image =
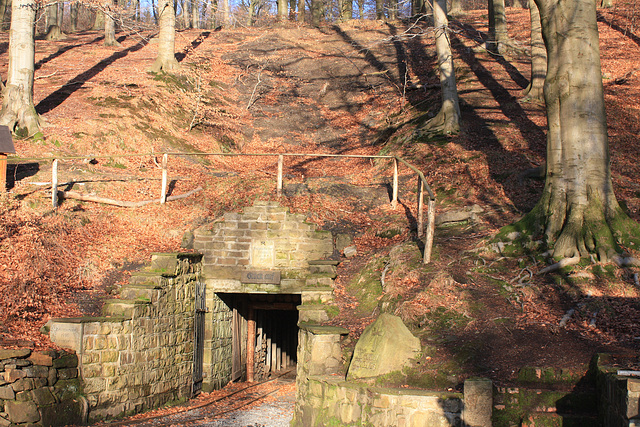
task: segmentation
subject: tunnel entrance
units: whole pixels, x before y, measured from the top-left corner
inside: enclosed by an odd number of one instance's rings
[[[281,371],[292,369],[296,364],[298,339],[298,312],[297,308],[301,303],[301,294],[254,294],[232,293],[216,293],[217,297],[225,303],[232,311],[231,322],[231,381],[260,381],[268,378]]]

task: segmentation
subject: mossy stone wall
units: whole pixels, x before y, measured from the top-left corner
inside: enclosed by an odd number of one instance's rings
[[[73,354],[52,350],[38,352],[27,349],[0,349],[0,426],[26,427],[31,426],[61,426],[82,424],[85,420],[87,408],[86,400],[81,394],[82,390],[78,375],[78,358]]]

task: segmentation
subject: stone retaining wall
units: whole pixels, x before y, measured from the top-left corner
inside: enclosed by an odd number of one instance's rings
[[[121,289],[121,299],[107,301],[103,309],[105,317],[91,318],[55,319],[49,323],[51,339],[59,345],[76,351],[80,357],[80,371],[83,382],[84,392],[89,404],[89,418],[93,420],[148,410],[169,402],[190,397],[193,383],[195,290],[196,283],[199,279],[200,254],[153,254],[151,266],[147,270],[133,275],[129,284]]]
[[[76,355],[53,350],[36,352],[26,349],[0,349],[0,426],[61,426],[82,424],[86,419],[87,401],[81,394],[81,386],[78,377],[78,359]]]
[[[296,407],[292,425],[302,427],[339,425],[343,426],[354,425],[422,427],[460,426],[462,413],[462,395],[455,393],[445,393],[375,387],[365,383],[353,381],[345,381],[345,370],[340,343],[340,338],[348,333],[347,329],[307,324],[301,324],[299,334]]]

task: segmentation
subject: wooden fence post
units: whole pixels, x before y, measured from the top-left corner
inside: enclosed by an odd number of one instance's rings
[[[58,159],[54,159],[53,163],[52,164],[52,187],[51,185],[52,193],[52,205],[54,209],[57,208],[58,204],[58,195],[57,191],[58,183]]]
[[[418,237],[422,237],[424,233],[424,220],[423,216],[424,212],[424,183],[419,175],[418,177],[418,200],[417,223],[417,231]]]
[[[247,336],[246,359],[246,374],[247,382],[254,382],[255,378],[255,362],[256,340],[256,329],[255,312],[253,308],[249,307],[248,311],[247,322]]]
[[[393,180],[392,207],[394,210],[397,206],[398,200],[398,162],[396,158],[394,158],[393,161]]]
[[[162,179],[161,198],[160,203],[165,205],[166,201],[167,185],[167,171],[168,155],[166,152],[163,156],[162,163]]]
[[[430,263],[435,229],[435,200],[431,200],[431,196],[428,201],[427,214],[427,227],[426,232],[423,263],[426,264]]]
[[[281,153],[278,157],[278,163],[277,184],[277,197],[281,197],[282,193],[283,183],[283,169],[284,157]]]

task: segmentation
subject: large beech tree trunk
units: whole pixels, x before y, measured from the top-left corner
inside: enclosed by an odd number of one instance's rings
[[[161,71],[168,72],[176,71],[180,66],[175,57],[175,12],[172,0],[158,0],[159,29],[159,36],[158,55],[154,63],[151,68],[152,73]]]
[[[595,253],[603,263],[621,251],[618,244],[640,243],[640,227],[621,210],[613,193],[610,169],[606,120],[601,71],[595,0],[535,0],[541,15],[542,29],[548,55],[548,68],[544,91],[548,118],[546,183],[541,199],[533,210],[520,221],[523,230],[535,235],[542,234],[556,259],[585,257]]]
[[[0,124],[8,126],[12,131],[22,127],[27,130],[28,135],[33,135],[40,130],[41,122],[33,103],[34,62],[35,55],[34,28],[36,9],[36,0],[13,0],[11,24],[9,43],[9,59],[7,79],[7,83],[2,92],[2,109],[0,113]]]
[[[527,88],[523,91],[522,95],[526,100],[537,101],[544,101],[544,96],[543,91],[547,68],[547,54],[542,35],[540,14],[534,0],[529,0],[529,5],[531,25],[531,79]]]
[[[438,59],[442,97],[442,105],[438,114],[423,126],[423,130],[430,132],[434,132],[448,134],[457,133],[459,130],[460,113],[458,96],[450,40],[448,33],[448,23],[446,7],[446,0],[434,0],[432,7],[433,11],[436,43],[436,51]]]

